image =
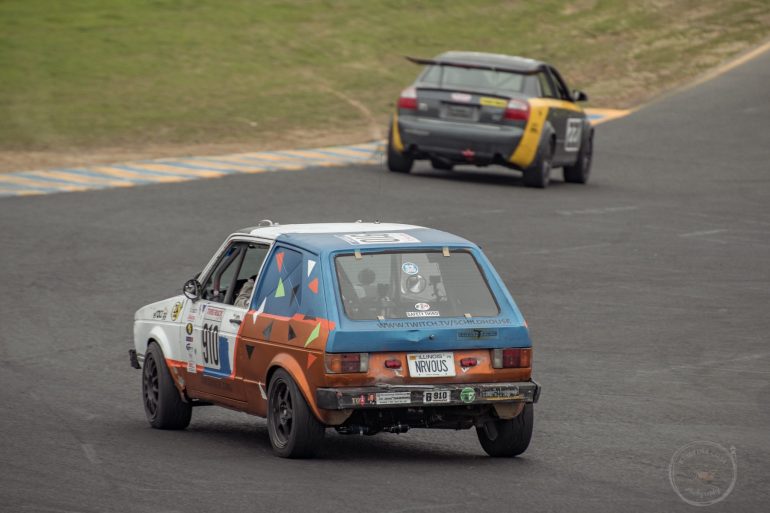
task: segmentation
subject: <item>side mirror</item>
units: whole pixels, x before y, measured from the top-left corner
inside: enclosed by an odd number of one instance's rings
[[[573,98],[575,102],[583,102],[588,101],[588,97],[587,94],[582,91],[578,90],[574,90],[572,94]]]
[[[184,284],[183,289],[183,293],[186,297],[194,302],[200,299],[202,285],[195,279],[190,279]]]

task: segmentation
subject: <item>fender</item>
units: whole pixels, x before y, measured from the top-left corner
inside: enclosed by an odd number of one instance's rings
[[[549,107],[550,107],[548,100],[535,98],[528,99],[530,106],[530,114],[524,129],[524,133],[516,149],[508,161],[520,169],[526,169],[534,164],[539,150],[543,141],[548,139],[555,132],[552,126],[548,120]]]
[[[314,415],[323,423],[327,425],[340,425],[352,414],[352,410],[331,411],[318,409],[315,399],[315,387],[311,387],[301,366],[294,357],[286,353],[279,353],[273,358],[268,367],[268,375],[270,375],[275,368],[281,368],[287,372],[294,381]]]

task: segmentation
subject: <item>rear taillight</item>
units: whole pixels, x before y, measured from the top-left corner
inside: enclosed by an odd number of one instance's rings
[[[398,101],[398,109],[404,109],[417,110],[417,93],[415,87],[408,87],[402,91]]]
[[[504,349],[492,349],[492,364],[493,368],[527,368],[531,367],[531,348],[508,348]]]
[[[327,373],[351,373],[368,372],[369,353],[341,353],[339,354],[325,354],[325,365]]]
[[[503,117],[508,120],[520,120],[527,121],[530,113],[529,103],[525,100],[512,99],[508,103]]]

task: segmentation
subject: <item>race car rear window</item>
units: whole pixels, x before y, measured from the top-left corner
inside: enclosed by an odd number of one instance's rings
[[[444,65],[429,65],[419,79],[417,85],[450,89],[487,91],[504,94],[521,94],[529,96],[536,96],[538,92],[536,80],[533,76],[511,72],[469,68]]]
[[[420,252],[396,252],[364,253],[357,257],[353,254],[336,256],[335,261],[339,291],[346,316],[352,320],[369,320],[446,317],[484,317],[497,316],[500,311],[498,305],[478,264],[471,253],[464,251],[452,251],[448,257],[440,251],[424,251]]]

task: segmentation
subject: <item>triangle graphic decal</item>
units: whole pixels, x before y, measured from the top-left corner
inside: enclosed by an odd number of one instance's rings
[[[272,332],[273,321],[270,321],[268,325],[265,328],[262,333],[265,340],[270,340],[271,330]]]
[[[297,337],[291,325],[289,325],[288,332],[288,340],[290,341]]]
[[[276,298],[283,297],[285,296],[285,292],[283,283],[281,278],[279,278],[279,282],[278,285],[276,289],[275,296]]]
[[[310,334],[304,345],[304,347],[306,347],[311,344],[314,340],[318,338],[320,331],[321,323],[319,322]]]
[[[254,350],[254,346],[252,345],[246,344],[246,348],[248,359],[251,359],[252,354]]]
[[[312,353],[308,353],[307,364],[306,368],[309,369],[315,361],[316,361],[317,357],[316,355]]]
[[[317,263],[313,260],[308,260],[307,263],[307,276],[309,277],[313,270],[316,264]]]
[[[314,278],[308,285],[308,287],[313,293],[317,294],[318,292],[318,278]]]
[[[284,257],[284,253],[282,252],[276,254],[276,259],[279,272],[282,270],[283,261]]]

